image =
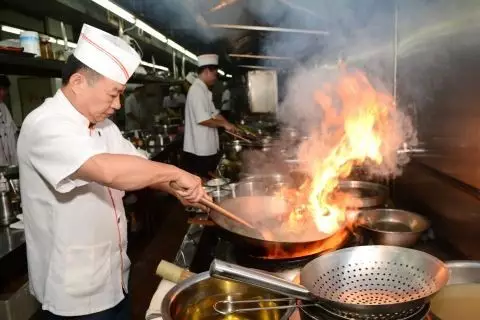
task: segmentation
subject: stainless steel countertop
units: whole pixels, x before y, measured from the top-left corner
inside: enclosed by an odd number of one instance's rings
[[[7,227],[0,227],[0,260],[9,253],[17,248],[21,246],[25,243],[25,236],[23,230],[12,229]]]
[[[185,235],[181,245],[178,251],[174,263],[178,266],[187,269],[190,267],[198,248],[198,245],[204,230],[204,226],[201,225],[191,224]],[[207,215],[203,214],[198,214],[196,218],[203,219],[207,219]]]

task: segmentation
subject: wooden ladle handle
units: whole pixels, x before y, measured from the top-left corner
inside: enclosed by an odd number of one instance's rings
[[[202,198],[199,202],[205,206],[215,211],[224,216],[241,224],[252,229],[254,228],[251,224],[237,216],[229,211],[214,203],[207,198]],[[171,181],[170,186],[174,189],[179,191],[183,191],[184,189],[180,187],[177,183]]]

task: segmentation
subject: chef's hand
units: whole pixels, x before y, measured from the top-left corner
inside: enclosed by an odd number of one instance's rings
[[[171,187],[173,188],[175,193],[186,201],[193,204],[199,202],[203,198],[209,198],[202,186],[202,182],[200,178],[185,171],[181,170],[178,177],[175,181],[172,181]]]
[[[175,193],[177,192],[173,192],[173,195],[180,201],[183,206],[188,207],[192,207],[197,208],[203,211],[204,212],[209,213],[210,211],[211,210],[207,207],[199,203],[193,203],[186,200],[181,196],[177,194]]]
[[[236,133],[238,130],[235,125],[231,124],[231,123],[226,121],[224,124],[224,126],[225,130],[231,132]]]

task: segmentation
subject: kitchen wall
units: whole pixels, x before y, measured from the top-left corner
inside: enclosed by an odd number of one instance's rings
[[[41,78],[25,76],[8,75],[11,85],[9,89],[9,100],[7,103],[11,111],[12,116],[17,126],[20,126],[25,116],[34,108],[39,105],[40,99],[43,100],[43,97],[47,96],[52,96],[61,85],[61,79],[53,78]],[[30,85],[33,81],[36,85]],[[23,104],[22,99],[21,95],[23,95]]]
[[[480,252],[477,248],[480,238],[480,145],[480,2],[473,0],[403,0],[398,2],[398,33],[399,37],[398,56],[398,83],[399,105],[412,107],[421,145],[428,150],[424,155],[418,155],[397,181],[395,192],[397,197],[405,205],[424,214],[430,214],[438,235],[448,240],[468,258],[480,259]]]
[[[421,161],[476,188],[480,188],[480,125],[480,36],[480,2],[472,0],[446,1],[429,1],[407,0],[399,2],[399,18],[398,85],[400,104],[413,106],[416,116],[416,122],[420,139],[428,150],[427,154]]]

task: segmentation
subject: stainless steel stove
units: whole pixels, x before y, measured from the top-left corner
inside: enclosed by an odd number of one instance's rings
[[[278,276],[287,280],[294,281],[298,276],[302,267],[317,256],[315,255],[304,258],[278,261],[250,257],[237,248],[230,242],[219,237],[214,227],[204,227],[193,224],[185,237],[184,242],[177,255],[176,264],[182,267],[187,268],[196,273],[207,271],[214,258],[219,259],[224,261],[273,273]],[[434,232],[430,230],[419,242],[414,248],[431,254],[443,260],[463,259],[458,254],[447,245],[435,238]],[[315,318],[308,317],[304,314],[300,316],[301,310],[297,310],[290,320],[302,320],[306,319],[323,320],[332,320],[345,319],[332,316],[327,313],[315,314]],[[359,243],[357,238],[352,237],[352,241],[348,242],[346,246],[368,245],[368,243]],[[433,319],[420,313],[415,317],[405,318],[411,320],[416,320]]]

